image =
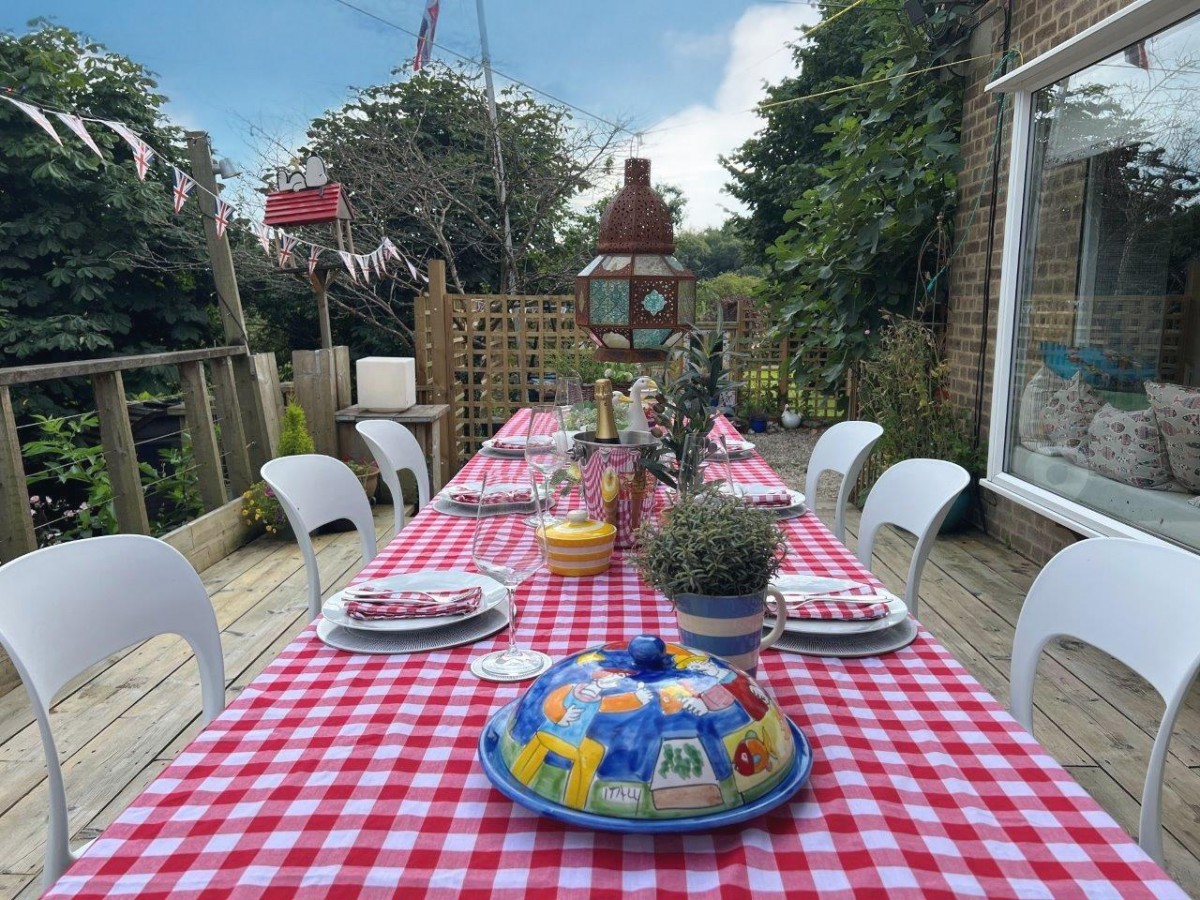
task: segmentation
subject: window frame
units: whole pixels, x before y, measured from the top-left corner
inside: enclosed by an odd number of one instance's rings
[[[1111,536],[1128,537],[1160,544],[1172,543],[1129,523],[1098,512],[1005,471],[1009,451],[1008,442],[1012,412],[1012,379],[1025,220],[1030,179],[1030,157],[1032,149],[1033,94],[1199,12],[1200,0],[1137,0],[1118,12],[986,86],[987,93],[1009,95],[1013,108],[996,341],[995,345],[987,472],[980,484],[991,491],[1088,537]]]

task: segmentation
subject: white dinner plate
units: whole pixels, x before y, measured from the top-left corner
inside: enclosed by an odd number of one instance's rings
[[[775,506],[753,507],[763,509],[773,513],[783,518],[787,518],[806,512],[804,493],[787,488],[791,503],[786,506]],[[769,485],[740,483],[735,486],[734,491],[739,496],[743,496],[773,492],[780,489]],[[730,493],[730,489],[726,486],[722,486],[722,492]]]
[[[485,612],[504,600],[506,596],[505,588],[492,578],[476,573],[431,570],[407,573],[375,579],[353,587],[361,588],[367,585],[393,590],[451,591],[469,587],[483,587],[484,594],[478,609],[470,613],[442,616],[405,619],[360,621],[346,616],[344,606],[348,598],[343,590],[326,599],[322,608],[323,616],[335,625],[354,630],[384,632],[406,632],[428,630],[459,623]]]
[[[907,617],[908,611],[904,600],[881,588],[873,592],[888,598],[888,615],[872,620],[838,620],[789,618],[784,630],[789,632],[828,635],[852,635],[868,633],[897,625]],[[800,594],[834,593],[858,585],[852,581],[811,576],[782,574],[777,577],[770,583],[787,596]],[[767,616],[765,621],[769,627],[775,624],[774,616]]]
[[[527,440],[525,436],[514,436],[503,439],[507,442],[521,445],[519,449],[513,449],[506,447],[502,448],[496,447],[493,440],[489,439],[482,442],[482,447],[487,449],[491,453],[497,456],[513,458],[524,458],[524,446]]]
[[[756,445],[748,441],[736,439],[731,440],[727,439],[726,444],[729,454],[729,460],[735,460],[744,459],[753,456],[756,450]],[[717,448],[709,454],[709,458],[718,459],[724,458],[724,453],[721,452],[721,446],[719,442],[714,442]]]

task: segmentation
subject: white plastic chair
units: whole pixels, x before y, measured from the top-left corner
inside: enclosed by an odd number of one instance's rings
[[[908,459],[892,465],[877,480],[866,501],[860,523],[857,553],[860,563],[870,569],[877,531],[883,524],[892,524],[912,533],[917,539],[906,582],[906,604],[914,617],[918,617],[919,586],[922,570],[941,526],[951,506],[970,481],[968,472],[956,464],[947,461],[931,459]]]
[[[337,520],[349,520],[359,533],[365,565],[373,560],[376,554],[376,539],[371,505],[358,478],[346,464],[332,457],[318,454],[305,454],[278,458],[263,464],[260,473],[278,498],[296,538],[304,559],[308,578],[310,618],[315,619],[322,611],[320,575],[311,539],[311,531]]]
[[[858,480],[860,473],[874,446],[883,433],[883,428],[876,423],[864,421],[845,421],[833,425],[823,433],[812,450],[806,473],[805,495],[809,508],[815,512],[819,478],[825,472],[833,472],[842,476],[836,503],[834,533],[839,541],[845,542],[845,509],[850,494]]]
[[[147,536],[115,535],[80,540],[38,550],[0,566],[0,641],[26,687],[37,722],[45,755],[49,789],[49,825],[44,868],[44,887],[49,888],[79,855],[70,851],[68,809],[57,749],[48,713],[55,696],[73,677],[113,654],[160,634],[178,634],[191,646],[199,666],[203,705],[202,724],[208,724],[224,707],[224,666],[216,616],[203,583],[188,561],[175,548]]]
[[[424,452],[416,439],[403,424],[389,420],[368,420],[356,424],[356,428],[371,452],[393,499],[394,509],[395,535],[405,527],[405,504],[399,477],[400,470],[408,470],[412,472],[417,483],[419,508],[423,509],[428,504],[430,495],[430,480]]]
[[[1200,666],[1200,621],[1195,610],[1195,590],[1200,581],[1200,556],[1172,547],[1123,538],[1095,538],[1076,543],[1059,552],[1042,570],[1028,592],[1016,627],[1011,666],[1011,697],[1013,716],[1032,734],[1034,681],[1039,657],[1047,642],[1060,636],[1081,640],[1111,655],[1148,680],[1165,701],[1165,712],[1155,738],[1142,794],[1138,841],[1146,852],[1162,865],[1161,797],[1165,757],[1179,711]]]

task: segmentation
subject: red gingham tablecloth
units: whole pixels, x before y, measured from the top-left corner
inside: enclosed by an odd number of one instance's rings
[[[816,756],[810,783],[789,803],[745,825],[690,835],[614,835],[565,826],[517,807],[491,786],[476,759],[477,740],[488,717],[523,689],[477,681],[466,668],[471,659],[507,640],[503,634],[474,646],[415,656],[355,656],[324,646],[310,626],[119,816],[49,894],[88,897],[140,893],[179,896],[524,896],[574,893],[652,897],[908,896],[1065,897],[1185,896],[1154,862],[925,630],[908,649],[881,658],[841,661],[764,652],[758,678],[811,741]],[[541,572],[524,587],[519,639],[556,657],[590,646],[650,632],[677,638],[673,612],[620,558],[606,576],[571,580]],[[365,569],[360,578],[421,569],[469,569],[473,521],[426,509]],[[810,515],[787,522],[791,570],[838,577],[871,578],[816,518]],[[524,474],[524,461],[474,458],[459,479],[478,479],[486,468],[511,480]],[[734,463],[739,482],[780,483],[761,458]],[[521,413],[505,430],[520,434]]]

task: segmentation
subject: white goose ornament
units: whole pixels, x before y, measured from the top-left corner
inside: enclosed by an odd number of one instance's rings
[[[656,383],[648,376],[641,376],[632,384],[627,398],[618,392],[614,392],[614,396],[619,397],[622,402],[631,404],[628,419],[628,431],[650,432],[650,427],[646,417],[644,405],[647,399],[646,395],[657,392],[658,388]]]

